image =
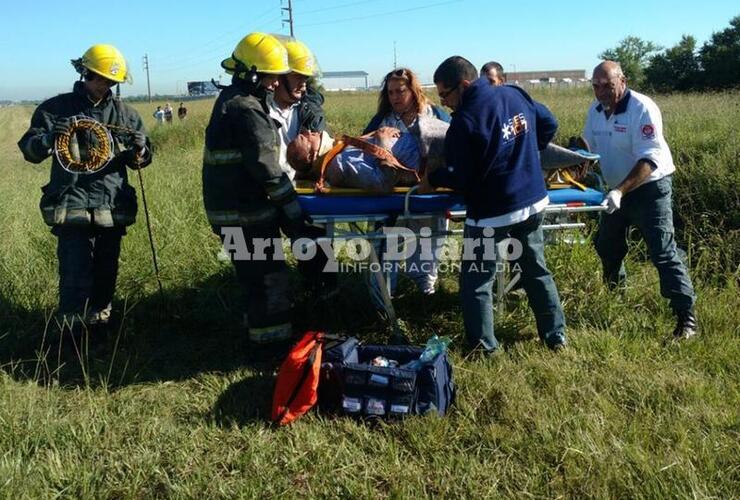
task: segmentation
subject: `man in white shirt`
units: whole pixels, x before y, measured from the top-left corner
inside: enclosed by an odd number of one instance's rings
[[[287,145],[294,140],[302,129],[314,132],[323,132],[326,128],[326,121],[322,106],[324,101],[323,96],[309,85],[309,79],[318,75],[318,67],[314,55],[306,45],[295,39],[283,37],[278,37],[285,47],[288,53],[288,60],[291,72],[279,77],[280,85],[275,91],[271,99],[268,99],[270,116],[280,124],[278,131],[280,141],[279,162],[282,169],[292,181],[295,176],[295,171],[287,161]]]
[[[627,252],[626,234],[631,225],[637,226],[646,242],[652,261],[659,273],[661,294],[670,300],[671,306],[678,319],[673,335],[675,339],[686,339],[697,334],[697,321],[694,313],[695,295],[687,269],[679,257],[675,240],[671,202],[672,174],[675,170],[671,153],[663,136],[661,113],[656,104],[648,97],[627,88],[625,77],[618,63],[605,60],[593,70],[592,85],[596,99],[589,109],[583,135],[595,153],[599,153],[602,174],[610,189],[603,203],[607,209],[601,218],[595,245],[602,262],[605,282],[611,286],[622,284],[626,278],[623,262]]]
[[[286,97],[291,95],[286,91],[280,92],[276,92],[273,97],[269,102],[269,113],[272,118],[280,124],[278,131],[280,142],[279,162],[282,169],[292,181],[295,175],[295,170],[288,164],[286,156],[287,146],[299,134],[298,102],[292,102]],[[305,91],[305,82],[301,85]]]
[[[287,145],[296,138],[301,130],[323,133],[326,129],[326,118],[322,107],[324,100],[323,96],[310,85],[310,79],[319,76],[320,72],[316,59],[311,50],[303,43],[293,38],[281,36],[276,36],[286,49],[290,70],[288,74],[278,75],[279,85],[268,102],[270,117],[279,123],[278,131],[279,143],[279,163],[281,168],[293,182],[296,173],[287,161]],[[313,259],[298,261],[298,270],[305,282],[306,287],[312,295],[325,298],[336,292],[337,278],[335,273],[323,273],[327,257],[323,252],[319,252]],[[325,229],[311,226],[313,231],[312,238],[326,235]]]

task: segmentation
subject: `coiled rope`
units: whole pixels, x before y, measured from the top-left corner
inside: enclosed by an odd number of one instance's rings
[[[135,130],[124,127],[112,125],[105,125],[93,119],[86,117],[73,117],[70,127],[63,133],[56,136],[54,147],[55,156],[62,167],[70,173],[81,174],[92,174],[105,168],[113,157],[113,140],[110,130],[114,129],[133,134]],[[81,131],[87,131],[92,135],[92,139],[86,146],[86,159],[80,158],[79,147],[75,144],[77,133]]]

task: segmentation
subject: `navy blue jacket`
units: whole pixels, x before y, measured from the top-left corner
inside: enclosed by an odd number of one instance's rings
[[[385,116],[378,113],[372,118],[362,133],[363,136],[378,129],[381,123]],[[442,108],[436,105],[431,104],[433,115],[437,118],[445,122],[450,122],[451,119],[449,114]]]
[[[445,153],[447,168],[440,168],[429,174],[429,182],[436,187],[448,187],[463,193],[467,206],[467,216],[475,220],[502,215],[528,206],[544,198],[547,193],[541,169],[538,150],[544,148],[553,137],[557,129],[557,120],[546,107],[532,100],[526,92],[518,87],[508,86],[493,87],[486,79],[478,79],[464,91],[460,107],[452,116],[452,121],[445,140]]]

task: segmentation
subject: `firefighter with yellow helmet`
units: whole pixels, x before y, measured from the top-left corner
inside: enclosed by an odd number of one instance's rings
[[[245,292],[245,305],[250,341],[261,344],[285,341],[292,337],[290,287],[288,269],[282,256],[281,229],[291,238],[298,238],[306,228],[305,220],[290,178],[282,170],[279,163],[279,143],[277,126],[269,114],[268,97],[279,85],[279,77],[290,72],[287,49],[274,37],[263,33],[250,33],[239,42],[230,57],[221,62],[222,67],[233,76],[231,84],[222,89],[216,101],[206,130],[203,166],[203,197],[208,220],[216,234],[221,237],[225,250],[230,253],[237,277]],[[265,248],[262,242],[274,242]]]
[[[49,183],[43,187],[40,207],[44,220],[58,240],[57,249],[59,269],[59,317],[62,328],[79,334],[87,325],[108,324],[117,277],[121,240],[128,226],[134,223],[137,210],[136,192],[128,181],[127,167],[135,169],[146,167],[152,160],[150,144],[139,114],[112,94],[112,87],[131,80],[129,68],[121,52],[111,44],[92,45],[80,58],[70,61],[81,77],[73,86],[73,91],[48,99],[37,107],[31,119],[30,127],[18,144],[26,160],[38,164],[53,155]],[[109,154],[102,168],[81,173],[65,169],[55,144],[61,135],[75,144],[76,161],[91,157],[96,148],[104,148]],[[87,130],[72,133],[72,123],[82,117],[93,120],[104,132],[101,140]]]

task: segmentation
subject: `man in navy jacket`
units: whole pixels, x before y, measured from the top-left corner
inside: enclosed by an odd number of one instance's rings
[[[500,251],[512,270],[521,280],[536,318],[539,336],[550,349],[557,350],[565,345],[565,321],[556,286],[545,263],[542,224],[545,208],[549,202],[540,164],[538,151],[545,147],[557,131],[557,121],[546,107],[537,105],[522,89],[509,86],[492,87],[486,79],[479,79],[475,67],[463,57],[453,56],[444,61],[435,71],[434,80],[442,103],[454,110],[445,143],[446,168],[437,169],[423,179],[420,192],[428,192],[437,187],[449,187],[463,193],[467,207],[460,283],[463,314],[467,339],[471,345],[490,353],[498,348],[493,326],[493,282],[496,270],[496,251]]]

